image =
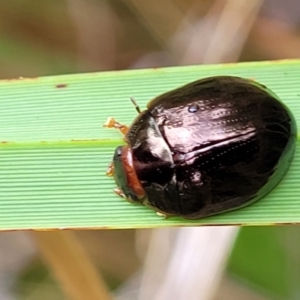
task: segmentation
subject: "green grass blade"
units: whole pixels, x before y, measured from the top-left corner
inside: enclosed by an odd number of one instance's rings
[[[196,221],[187,221],[178,217],[165,220],[157,216],[154,212],[143,206],[130,204],[113,193],[114,181],[104,175],[116,146],[123,143],[121,135],[115,130],[102,128],[107,116],[113,116],[121,122],[129,124],[137,114],[128,97],[134,96],[142,109],[150,99],[159,94],[194,80],[213,75],[235,75],[254,79],[272,89],[291,109],[300,125],[300,60],[286,61],[195,66],[99,73],[0,81],[0,230],[19,229],[90,228],[146,228],[153,227],[227,224],[266,225],[277,223],[300,223],[300,152],[299,137],[295,156],[292,166],[283,181],[268,196],[248,207],[235,211]]]

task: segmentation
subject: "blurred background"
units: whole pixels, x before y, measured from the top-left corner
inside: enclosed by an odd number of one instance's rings
[[[300,5],[298,0],[214,0],[154,0],[150,1],[134,0],[59,0],[46,1],[24,0],[0,1],[0,79],[54,75],[87,72],[184,65],[300,58]],[[300,245],[298,227],[243,228],[238,232],[237,228],[216,228],[140,230],[90,231],[80,231],[75,234],[81,242],[116,299],[215,299],[300,299]],[[0,300],[67,299],[57,281],[43,261],[33,235],[27,232],[0,233]],[[172,295],[172,287],[178,286],[187,293]],[[220,234],[217,244],[206,238]],[[219,264],[204,264],[211,260]],[[198,267],[197,260],[204,262]]]
[[[83,72],[178,65],[224,62],[282,59],[299,57],[300,51],[299,30],[300,6],[298,0],[255,0],[251,1],[223,0],[212,1],[208,0],[157,0],[147,1],[129,0],[125,1],[115,0],[106,1],[102,0],[64,0],[41,1],[27,0],[13,0],[0,2],[0,74],[2,78],[39,76]]]

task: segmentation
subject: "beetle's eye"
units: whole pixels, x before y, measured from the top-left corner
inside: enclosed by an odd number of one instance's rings
[[[122,154],[122,148],[124,147],[120,146],[116,148],[115,153],[115,157],[120,157]]]
[[[188,107],[188,111],[191,113],[194,113],[198,111],[199,110],[199,106],[196,104],[192,104]]]

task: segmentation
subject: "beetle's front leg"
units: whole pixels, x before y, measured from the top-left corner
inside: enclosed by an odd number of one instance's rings
[[[122,124],[116,121],[114,118],[110,117],[109,117],[103,126],[107,128],[115,128],[119,130],[123,135],[126,135],[128,131],[128,126]],[[106,175],[109,176],[113,176],[114,174],[114,164],[115,163],[111,162],[108,167],[106,171]]]
[[[114,164],[115,163],[111,162],[108,167],[106,171],[106,175],[109,176],[113,176],[114,174]],[[122,190],[120,190],[122,189],[118,187],[114,189],[114,192],[119,196],[123,198],[127,198],[126,197]]]
[[[116,121],[114,118],[110,117],[109,117],[103,126],[109,128],[115,128],[119,130],[122,134],[126,135],[128,131],[128,126],[122,124]]]
[[[122,190],[118,187],[114,189],[114,192],[119,196],[126,199],[126,197]]]
[[[106,175],[111,177],[112,176],[114,175],[114,163],[112,162],[111,161],[106,171]]]

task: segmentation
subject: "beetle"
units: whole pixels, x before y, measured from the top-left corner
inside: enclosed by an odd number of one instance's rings
[[[158,96],[149,102],[146,110],[141,111],[134,101],[138,115],[129,128],[110,117],[104,126],[119,129],[124,135],[125,145],[116,148],[112,162],[107,171],[107,175],[114,176],[117,186],[116,193],[131,202],[144,204],[163,216],[181,216],[187,219],[197,219],[243,207],[265,196],[279,183],[288,169],[294,153],[296,137],[296,124],[292,114],[273,92],[261,84],[249,79],[231,76],[215,76],[198,80]]]

